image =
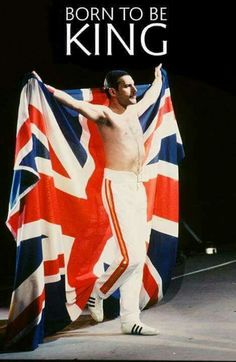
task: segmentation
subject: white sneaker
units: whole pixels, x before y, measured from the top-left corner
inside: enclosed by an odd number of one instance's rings
[[[103,307],[103,299],[99,297],[96,293],[93,292],[89,298],[87,304],[89,310],[93,319],[98,322],[102,322],[104,318]]]
[[[139,335],[156,335],[160,333],[158,330],[152,327],[146,325],[140,322],[135,323],[133,322],[131,322],[126,323],[122,323],[121,326],[122,333],[126,334]]]

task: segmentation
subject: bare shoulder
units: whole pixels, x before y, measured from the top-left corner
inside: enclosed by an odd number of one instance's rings
[[[101,105],[102,108],[105,114],[109,117],[114,113],[109,107],[105,105]]]
[[[106,115],[108,116],[113,113],[109,107],[105,105],[102,105],[90,103],[91,106],[92,104],[92,107],[95,107],[93,108],[104,114],[104,116]]]

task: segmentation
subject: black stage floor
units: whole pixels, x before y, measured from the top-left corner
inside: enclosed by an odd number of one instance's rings
[[[43,344],[33,352],[1,353],[0,358],[5,360],[34,359],[42,360],[46,359],[109,360],[163,360],[226,361],[236,361],[236,250],[225,250],[209,256],[203,252],[183,259],[177,264],[172,282],[163,299],[156,305],[142,312],[142,320],[146,323],[158,327],[160,335],[150,337],[121,335],[119,319],[106,321],[98,324],[93,321],[85,310],[78,320],[56,335],[46,338]],[[2,325],[7,317],[7,308],[1,310],[0,316]]]

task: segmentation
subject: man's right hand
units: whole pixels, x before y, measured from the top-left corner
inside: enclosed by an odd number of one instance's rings
[[[50,93],[54,94],[56,90],[57,89],[49,85],[45,84],[46,87]]]
[[[36,70],[35,72],[33,69],[32,74],[34,74],[37,79],[41,81],[42,81],[42,80],[38,74],[37,75]]]
[[[162,76],[161,71],[162,63],[161,63],[156,67],[155,68],[155,74],[154,72],[155,78],[161,78]]]

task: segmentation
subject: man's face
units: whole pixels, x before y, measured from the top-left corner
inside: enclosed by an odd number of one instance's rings
[[[124,75],[119,78],[118,83],[118,89],[115,90],[115,96],[120,104],[121,105],[126,108],[127,106],[131,104],[135,104],[137,102],[136,98],[136,94],[137,90],[135,86],[134,81],[130,75]]]

